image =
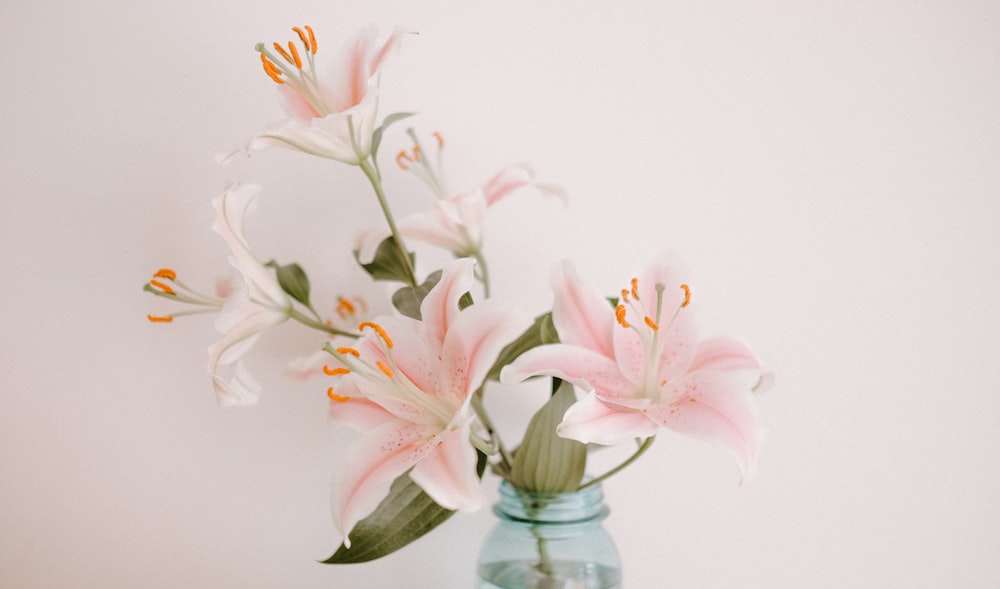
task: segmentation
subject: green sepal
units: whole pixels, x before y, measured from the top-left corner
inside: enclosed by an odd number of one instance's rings
[[[539,493],[559,493],[577,490],[583,478],[586,465],[587,445],[580,442],[560,437],[556,434],[556,426],[562,421],[565,411],[576,401],[573,385],[565,381],[557,381],[561,383],[545,405],[531,419],[521,445],[515,453],[509,481],[517,488]]]
[[[403,287],[396,291],[392,296],[392,302],[395,308],[404,315],[421,321],[420,305],[431,289],[439,282],[443,272],[439,270],[429,275],[423,283],[414,287]]]
[[[307,275],[300,265],[294,263],[283,266],[272,260],[265,265],[275,269],[279,285],[285,293],[308,308],[311,308],[310,297],[310,283]]]
[[[402,548],[428,533],[451,517],[456,512],[440,507],[405,473],[393,482],[389,494],[370,515],[356,525],[350,533],[351,547],[340,546],[332,556],[321,562],[325,564],[354,564],[375,560]],[[487,456],[477,450],[477,474],[481,477],[487,464]]]
[[[383,121],[382,125],[375,129],[372,136],[372,148],[371,150],[373,158],[376,156],[383,136],[385,129],[394,123],[414,115],[415,113],[404,113],[394,113],[386,116]]]
[[[355,258],[361,267],[376,280],[387,280],[403,282],[409,282],[408,269],[414,265],[414,255],[410,253],[406,254],[409,258],[411,264],[406,264],[402,251],[393,237],[389,236],[379,244],[374,257],[370,263],[362,263],[359,258],[360,252],[354,251]]]
[[[558,336],[552,322],[551,311],[538,317],[533,324],[520,336],[501,351],[496,362],[487,374],[487,379],[499,380],[499,374],[503,367],[512,362],[523,353],[540,345],[559,342]]]

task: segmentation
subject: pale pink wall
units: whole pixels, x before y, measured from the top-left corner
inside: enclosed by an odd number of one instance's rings
[[[357,171],[293,154],[269,153],[221,170],[211,158],[280,113],[252,48],[255,42],[287,38],[293,25],[312,24],[326,50],[364,23],[419,30],[384,73],[382,113],[417,109],[414,126],[447,135],[450,179],[470,187],[506,163],[524,161],[570,193],[570,209],[523,195],[503,204],[487,231],[498,291],[540,311],[548,302],[548,267],[571,255],[584,275],[610,293],[661,248],[676,249],[693,268],[705,331],[745,336],[779,376],[762,409],[771,431],[755,482],[742,488],[727,457],[713,448],[665,434],[641,463],[609,483],[610,528],[623,551],[628,587],[994,587],[1000,584],[1000,468],[995,458],[1000,418],[1000,239],[995,227],[1000,218],[1000,6],[989,2],[631,2],[454,2],[328,1],[289,6],[274,2],[57,2],[42,0],[0,6],[0,173],[0,242],[4,273],[0,315],[0,587],[470,587],[478,543],[491,523],[489,511],[458,518],[408,550],[373,565],[335,569],[315,564],[340,542],[328,517],[326,487],[338,447],[349,438],[324,424],[324,385],[286,385],[277,357],[309,346],[290,325],[263,339],[251,358],[267,391],[254,410],[219,409],[204,371],[205,349],[216,337],[207,319],[152,326],[144,315],[167,310],[140,288],[154,269],[170,264],[193,282],[207,283],[226,270],[225,248],[211,231],[210,200],[231,176],[264,184],[261,205],[248,230],[263,255],[302,261],[330,294],[355,231],[378,217]],[[401,176],[387,171],[390,190],[403,211],[418,207]],[[518,392],[497,390],[502,417],[514,418]]]

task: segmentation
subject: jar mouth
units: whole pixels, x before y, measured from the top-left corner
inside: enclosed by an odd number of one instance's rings
[[[610,512],[603,503],[603,492],[599,483],[581,490],[561,493],[541,493],[519,489],[504,480],[499,487],[500,498],[494,507],[494,512],[498,517],[515,521],[554,524],[569,524],[604,519]]]

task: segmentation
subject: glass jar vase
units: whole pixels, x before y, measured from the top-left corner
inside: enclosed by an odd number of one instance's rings
[[[601,523],[609,512],[603,503],[603,493],[599,484],[574,492],[547,494],[520,490],[503,481],[500,486],[500,498],[493,510],[500,520],[486,538],[478,559],[478,589],[621,589],[621,563],[616,547]]]

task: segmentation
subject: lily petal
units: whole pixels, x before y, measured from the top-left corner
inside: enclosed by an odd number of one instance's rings
[[[427,455],[433,449],[425,442],[435,433],[424,428],[399,420],[390,420],[369,431],[346,450],[347,461],[335,476],[331,493],[331,506],[335,525],[345,536],[345,544],[350,546],[349,533],[359,521],[372,512],[389,492],[392,482]]]
[[[500,379],[502,383],[513,384],[533,376],[545,375],[557,377],[587,390],[596,390],[607,396],[633,398],[638,386],[625,379],[614,360],[590,349],[564,344],[551,344],[537,347],[522,354],[514,362],[502,368]]]
[[[447,438],[413,468],[409,475],[437,504],[446,509],[465,511],[473,511],[479,509],[485,501],[479,486],[479,480],[476,474],[476,452],[468,442],[469,426],[465,425],[448,433]]]
[[[452,321],[459,315],[460,311],[458,304],[460,298],[473,287],[474,279],[473,272],[474,260],[467,258],[463,258],[452,262],[444,268],[439,282],[428,294],[421,303],[422,331],[427,341],[436,344],[435,350],[440,350]]]
[[[612,339],[615,325],[611,304],[596,291],[583,283],[571,262],[567,260],[557,266],[552,276],[551,285],[555,295],[552,313],[553,323],[559,335],[561,342],[587,348],[610,358],[614,357],[614,347]]]
[[[712,374],[698,373],[689,375],[684,384],[682,396],[673,403],[649,409],[650,418],[673,431],[713,443],[726,449],[736,460],[744,482],[751,480],[756,472],[756,456],[766,434],[759,424],[758,409],[752,392],[746,384],[724,374]]]
[[[593,443],[605,445],[613,445],[637,438],[646,438],[656,435],[660,427],[640,411],[611,405],[601,400],[596,393],[592,392],[568,408],[562,421],[557,427],[557,434],[562,437],[579,441],[583,443]]]

